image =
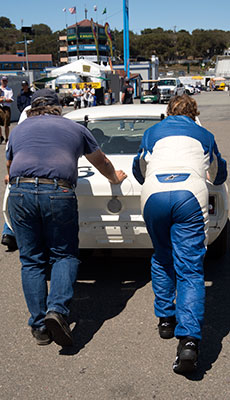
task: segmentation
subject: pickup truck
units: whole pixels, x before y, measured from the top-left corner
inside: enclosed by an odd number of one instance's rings
[[[184,86],[178,78],[172,78],[167,77],[165,78],[161,78],[158,82],[158,88],[160,92],[160,103],[169,102],[170,98],[176,95],[181,95],[185,93],[185,88]]]

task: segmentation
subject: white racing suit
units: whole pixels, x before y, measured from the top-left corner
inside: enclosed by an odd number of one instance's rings
[[[226,162],[222,159],[212,134],[208,131],[195,123],[191,118],[184,116],[169,116],[164,120],[148,129],[144,134],[138,154],[134,159],[133,166],[133,173],[139,183],[143,185],[141,197],[141,206],[146,225],[156,253],[152,257],[152,265],[151,270],[153,290],[155,294],[155,313],[157,317],[167,317],[176,316],[177,324],[175,331],[175,337],[191,336],[201,340],[201,331],[204,315],[205,290],[203,268],[203,259],[206,251],[208,224],[208,190],[206,184],[206,177],[208,171],[210,181],[217,185],[223,183],[227,178]],[[175,305],[176,290],[177,296]]]

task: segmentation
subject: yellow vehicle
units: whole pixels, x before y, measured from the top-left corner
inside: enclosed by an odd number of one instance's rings
[[[218,91],[224,91],[225,90],[225,86],[226,86],[224,82],[221,82],[219,86],[217,88]]]

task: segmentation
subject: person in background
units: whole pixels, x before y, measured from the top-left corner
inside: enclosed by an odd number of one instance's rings
[[[122,95],[121,100],[122,104],[133,104],[133,98],[134,90],[132,85],[130,85],[130,79],[127,77],[125,77],[124,82],[124,86],[122,88]]]
[[[152,257],[152,265],[151,269],[153,290],[155,294],[155,313],[159,320],[159,333],[161,338],[169,339],[175,336],[179,340],[176,359],[173,365],[174,372],[183,374],[194,371],[197,366],[199,341],[202,337],[202,327],[204,319],[205,291],[203,262],[206,251],[208,226],[208,190],[206,182],[206,177],[215,185],[221,185],[227,178],[227,172],[226,161],[221,158],[213,135],[194,121],[199,113],[195,100],[185,94],[173,97],[168,104],[167,113],[168,117],[145,131],[139,151],[133,162],[133,173],[139,183],[143,185],[141,196],[141,206],[145,222],[154,247],[155,252]]]
[[[20,93],[17,98],[17,106],[20,113],[24,110],[24,108],[30,105],[31,103],[31,98],[33,94],[33,93],[30,88],[28,82],[25,80],[23,80],[21,84],[22,88]]]
[[[160,93],[157,83],[155,83],[153,87],[151,89],[153,95],[156,96],[157,96],[157,102],[159,102],[160,98]]]
[[[87,85],[87,83],[84,84],[83,93],[83,100],[85,109],[87,106],[88,108],[88,101],[89,93],[89,89]]]
[[[155,83],[153,87],[151,89],[153,95],[157,95],[159,91],[157,83]]]
[[[134,90],[132,86],[131,84],[130,86],[130,79],[127,77],[125,77],[124,81],[124,85],[122,88],[122,92],[121,103],[124,104],[133,104],[133,98]],[[123,121],[121,121],[118,130],[125,130],[125,122]],[[134,129],[134,123],[132,122],[129,123],[130,129],[132,132]]]
[[[94,105],[95,90],[90,83],[88,91],[88,106],[91,107]]]
[[[77,276],[79,262],[78,255],[78,210],[75,192],[75,186],[77,181],[78,159],[83,155],[108,179],[111,184],[119,184],[126,178],[126,174],[120,170],[116,171],[113,165],[102,151],[90,131],[85,127],[61,116],[61,109],[58,97],[54,91],[47,89],[42,89],[35,92],[32,97],[31,107],[27,112],[28,118],[12,130],[6,152],[8,177],[11,186],[8,201],[9,213],[13,229],[15,233],[22,265],[22,284],[25,297],[30,314],[29,323],[33,335],[38,345],[49,345],[52,341],[61,346],[73,346],[72,334],[68,323],[69,305],[74,293],[74,286]],[[48,293],[47,285],[47,273],[51,265],[50,289]]]
[[[5,246],[7,246],[9,252],[12,252],[17,250],[18,248],[15,236],[15,234],[11,229],[5,221],[2,233],[1,244]],[[20,116],[18,123],[19,124],[27,117],[26,114],[26,110],[31,107],[29,105],[24,108]],[[5,183],[6,185],[8,182],[6,178]],[[31,102],[31,97],[30,99],[30,104]],[[25,82],[27,81],[22,81]]]
[[[73,90],[74,104],[74,108],[76,111],[77,107],[79,110],[81,107],[81,102],[83,94],[83,90],[79,88],[81,87],[77,84],[75,89]]]
[[[8,87],[8,80],[7,76],[3,76],[1,79],[0,94],[0,123],[4,126],[5,134],[5,142],[7,143],[9,136],[9,131],[11,116],[11,103],[14,101],[13,96],[13,91],[12,89]],[[2,134],[2,129],[0,125],[0,143],[4,142],[4,138]]]

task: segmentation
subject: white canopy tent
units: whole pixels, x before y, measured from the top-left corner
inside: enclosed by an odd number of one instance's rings
[[[99,78],[99,77],[104,75],[106,71],[110,70],[110,67],[106,67],[103,65],[99,65],[97,64],[84,59],[80,59],[78,60],[73,62],[65,65],[61,67],[53,69],[49,74],[50,77],[55,77],[68,73],[75,73],[80,75],[84,77],[88,77]]]

